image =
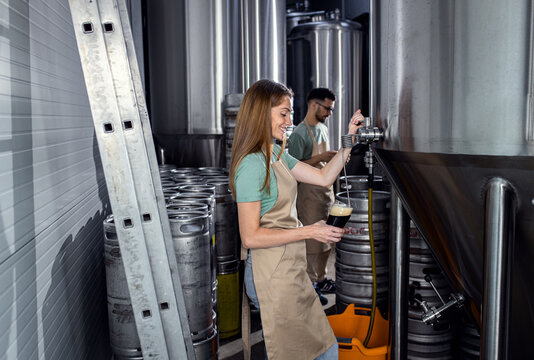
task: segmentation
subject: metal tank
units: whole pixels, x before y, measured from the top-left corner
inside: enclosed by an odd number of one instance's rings
[[[149,86],[148,93],[153,131],[162,163],[172,163],[182,166],[223,166],[225,162],[223,130],[223,103],[225,94],[242,93],[257,80],[266,78],[285,83],[286,71],[285,0],[228,0],[224,1],[187,0],[183,1],[147,1],[147,18]]]
[[[335,110],[328,121],[330,149],[340,149],[340,136],[348,132],[348,122],[354,112],[361,106],[361,71],[362,33],[360,24],[346,20],[335,19],[322,21],[305,23],[294,27],[288,39],[287,47],[288,57],[288,85],[295,94],[293,106],[294,110],[294,123],[297,124],[304,119],[307,111],[306,97],[308,92],[315,87],[323,87],[330,88],[336,95]]]
[[[240,9],[240,0],[216,1],[187,1],[147,1],[147,18],[149,86],[148,91],[153,132],[163,155],[162,162],[170,162],[183,166],[222,166],[224,159],[222,155],[223,143],[222,104],[226,93],[242,92],[241,70],[240,31],[239,25]]]
[[[371,115],[376,125],[384,130],[384,138],[375,148],[375,153],[402,200],[410,216],[422,232],[450,281],[454,291],[461,291],[466,297],[466,307],[481,329],[481,359],[534,358],[534,348],[527,345],[534,330],[534,289],[531,284],[534,273],[534,138],[532,95],[533,77],[533,7],[530,0],[506,2],[475,0],[407,1],[371,1],[371,74]]]
[[[300,24],[307,22],[324,20],[325,16],[325,11],[323,10],[316,11],[312,11],[305,9],[302,11],[292,11],[288,9],[286,13],[286,32],[289,37],[292,29]]]
[[[234,92],[244,92],[255,82],[261,79],[268,79],[283,83],[286,83],[286,29],[285,18],[286,0],[241,0],[241,45],[243,89]]]

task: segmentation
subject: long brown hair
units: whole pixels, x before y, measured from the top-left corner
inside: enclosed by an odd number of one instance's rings
[[[267,173],[261,190],[267,188],[268,194],[270,189],[270,162],[272,150],[271,146],[272,142],[271,113],[271,108],[280,105],[286,96],[293,98],[293,93],[285,85],[266,79],[258,81],[251,86],[245,94],[238,112],[237,117],[232,148],[232,152],[229,175],[230,187],[235,198],[236,198],[234,178],[238,167],[243,158],[247,155],[253,153],[260,152],[264,152]]]

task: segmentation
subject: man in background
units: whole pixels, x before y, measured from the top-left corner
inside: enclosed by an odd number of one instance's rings
[[[329,136],[327,127],[325,123],[334,111],[336,96],[332,91],[326,88],[314,88],[308,94],[307,99],[308,109],[304,120],[293,130],[288,143],[288,150],[290,155],[306,163],[319,169],[326,165],[336,153],[336,151],[330,151],[328,140]],[[333,187],[327,188],[310,184],[298,183],[297,208],[299,220],[305,225],[309,225],[321,220],[326,220],[330,209],[334,201]],[[306,239],[307,272],[320,299],[322,305],[326,305],[328,301],[322,294],[335,292],[335,283],[330,279],[326,278],[326,266],[332,245],[319,242],[313,239]]]

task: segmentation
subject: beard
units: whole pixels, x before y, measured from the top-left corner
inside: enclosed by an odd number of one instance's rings
[[[325,122],[328,118],[328,116],[321,116],[320,117],[319,112],[318,110],[315,114],[315,117],[317,121],[324,124]]]

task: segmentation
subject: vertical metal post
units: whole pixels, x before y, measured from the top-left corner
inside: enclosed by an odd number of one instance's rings
[[[481,359],[494,360],[507,359],[507,347],[510,283],[509,258],[511,254],[514,236],[515,208],[514,197],[509,183],[500,178],[494,178],[489,183],[486,194],[485,217],[484,291],[482,314],[482,324]]]
[[[407,351],[407,327],[408,305],[407,297],[408,293],[409,251],[409,218],[395,190],[393,190],[391,197],[391,206],[390,257],[390,275],[389,306],[390,330],[389,349],[388,353],[391,360],[401,360],[406,359]]]
[[[376,114],[375,73],[376,69],[375,58],[376,60],[375,52],[377,51],[376,46],[376,28],[378,19],[377,4],[376,0],[370,0],[369,4],[370,6],[370,10],[369,15],[370,19],[369,24],[369,114],[368,114],[371,119],[372,125],[374,126],[376,119]]]

